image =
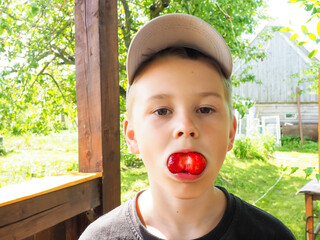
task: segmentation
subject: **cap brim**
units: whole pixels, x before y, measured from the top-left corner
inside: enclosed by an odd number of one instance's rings
[[[167,14],[156,18],[144,25],[138,32],[133,39],[128,50],[127,61],[127,74],[129,86],[133,81],[134,75],[140,65],[154,54],[169,47],[187,47],[197,50],[214,59],[219,63],[226,78],[230,78],[232,71],[232,58],[229,48],[220,33],[209,24],[201,19],[192,15],[182,14]]]

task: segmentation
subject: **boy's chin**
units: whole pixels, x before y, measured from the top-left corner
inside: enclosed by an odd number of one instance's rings
[[[184,200],[188,200],[197,199],[201,197],[209,189],[202,188],[191,183],[181,183],[180,182],[179,187],[174,187],[170,188],[170,192],[169,194],[173,197],[177,199]]]

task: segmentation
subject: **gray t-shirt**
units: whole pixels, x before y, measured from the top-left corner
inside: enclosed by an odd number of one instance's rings
[[[229,193],[224,188],[219,187],[225,194],[227,198],[227,207],[223,217],[217,226],[209,232],[209,233],[198,239],[205,240],[235,240],[239,239],[243,240],[294,240],[295,238],[289,229],[280,221],[271,215],[260,209],[245,202],[239,198]],[[79,240],[103,240],[112,239],[131,240],[135,239],[140,240],[156,240],[161,239],[148,232],[148,231],[141,222],[136,211],[136,201],[138,194],[135,197],[101,217],[91,224],[88,227],[81,236]]]

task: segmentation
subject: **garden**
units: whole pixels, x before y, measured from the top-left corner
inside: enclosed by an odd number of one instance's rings
[[[305,206],[303,194],[297,194],[298,190],[314,177],[316,173],[314,166],[318,166],[318,144],[314,142],[305,140],[302,146],[298,138],[291,137],[283,138],[283,147],[273,148],[273,139],[269,134],[236,140],[234,149],[228,155],[217,179],[215,184],[224,187],[230,192],[250,203],[271,213],[285,223],[292,231],[297,239],[304,239],[305,233]],[[78,144],[77,131],[63,131],[59,133],[44,135],[4,136],[5,149],[0,156],[0,187],[41,177],[55,175],[69,171],[78,171]],[[141,160],[128,152],[122,138],[121,145],[122,150],[121,161],[121,201],[123,202],[134,196],[137,191],[148,187],[148,177]],[[319,209],[318,205],[315,210]]]

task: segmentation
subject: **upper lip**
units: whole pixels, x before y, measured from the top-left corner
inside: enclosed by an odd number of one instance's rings
[[[174,153],[184,153],[193,152],[197,152],[197,151],[190,149],[182,149]]]
[[[184,148],[186,149],[181,149],[173,152],[167,157],[169,158],[172,154],[181,153],[189,153],[193,152],[191,153],[196,153],[200,154],[206,159],[205,155],[198,151],[194,149],[188,148]]]

